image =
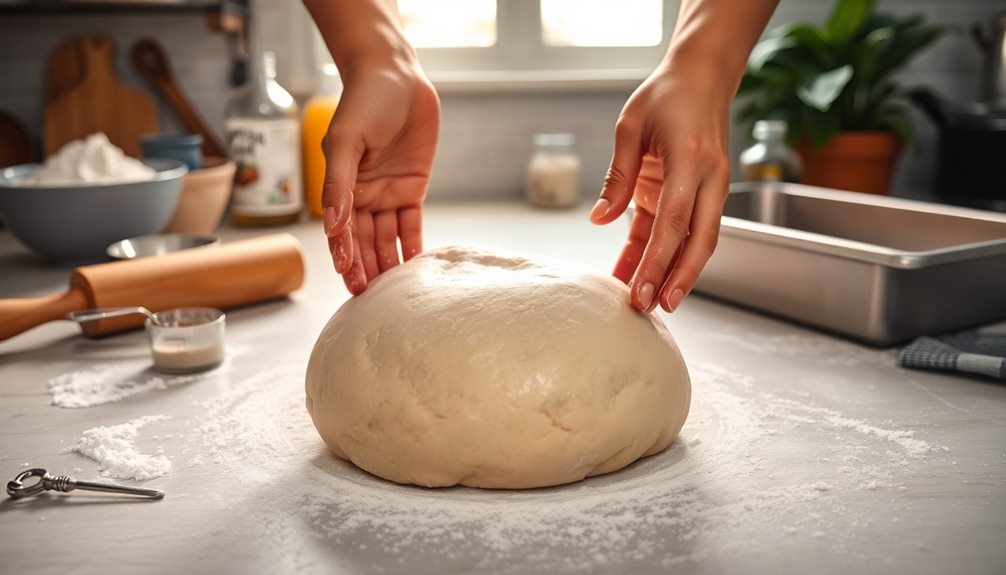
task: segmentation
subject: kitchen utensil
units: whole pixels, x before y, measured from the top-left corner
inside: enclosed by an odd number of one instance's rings
[[[980,94],[981,101],[991,105],[1006,106],[1006,11],[1002,11],[991,17],[988,29],[976,24],[972,29],[973,36],[984,56],[984,62]]]
[[[0,216],[18,240],[34,251],[57,263],[72,263],[91,262],[105,259],[105,251],[109,244],[126,238],[159,232],[166,224],[176,208],[187,169],[180,162],[169,160],[151,160],[143,162],[158,171],[153,180],[118,184],[91,184],[76,186],[22,186],[18,183],[40,168],[40,163],[0,169]]]
[[[889,345],[919,336],[959,329],[1006,318],[1006,215],[941,205],[788,184],[735,184],[731,188],[723,214],[719,244],[695,287],[703,293],[816,326],[872,344]]]
[[[208,306],[221,309],[283,297],[300,287],[304,279],[304,264],[299,242],[289,234],[277,234],[222,244],[218,249],[185,250],[158,257],[142,258],[81,267],[71,273],[69,289],[63,293],[40,298],[0,300],[0,341],[46,322],[64,318],[72,311],[87,309],[132,306],[143,306],[155,312],[178,307]],[[143,323],[133,315],[90,322],[81,326],[86,335],[99,336],[139,327]]]
[[[938,157],[935,167],[935,192],[943,199],[950,202],[1006,211],[1006,121],[1006,105],[998,107],[984,104],[973,104],[966,106],[954,106],[926,91],[919,91],[912,95],[914,101],[930,118],[939,129]]]
[[[132,45],[131,56],[134,67],[168,102],[182,121],[187,129],[203,137],[202,147],[204,155],[228,157],[228,150],[196,110],[179,86],[173,72],[166,54],[159,44],[150,39],[142,39]]]
[[[163,499],[165,492],[158,490],[77,480],[67,476],[53,476],[44,469],[35,468],[20,472],[12,481],[7,483],[7,493],[12,498],[21,498],[35,496],[49,490],[63,492],[79,490],[140,496],[155,499]],[[26,479],[37,478],[36,482],[27,484]]]
[[[179,308],[159,312],[146,322],[148,338],[155,369],[162,372],[175,374],[199,372],[214,368],[221,364],[225,356],[225,315],[222,311],[211,308]]]
[[[77,323],[81,323],[114,317],[119,317],[124,315],[139,314],[145,315],[154,325],[158,325],[158,320],[155,314],[146,308],[141,306],[98,309],[75,311],[68,314],[66,319]]]
[[[30,137],[25,129],[18,120],[6,112],[0,111],[0,168],[34,161],[34,147]]]
[[[109,308],[102,310],[82,310],[78,312],[71,312],[65,316],[67,320],[81,324],[87,322],[94,322],[108,318],[118,318],[122,316],[130,316],[134,314],[142,314],[156,326],[158,323],[157,316],[152,312],[142,306],[135,306],[127,308]]]
[[[136,314],[141,314],[147,317],[145,325],[155,369],[167,373],[191,373],[211,369],[219,365],[224,359],[225,314],[218,309],[197,307],[172,309],[154,313],[141,306],[88,310],[71,312],[66,319],[82,324],[103,319]]]
[[[55,152],[64,144],[96,132],[104,132],[110,141],[133,157],[140,157],[139,139],[143,135],[158,132],[157,110],[153,101],[143,93],[120,82],[115,76],[113,70],[114,45],[110,38],[103,36],[91,36],[82,41],[84,71],[82,80],[46,104],[43,121],[44,152],[47,156]]]
[[[198,134],[156,134],[142,137],[140,141],[141,148],[144,158],[166,158],[179,160],[186,164],[190,170],[197,170],[203,167],[203,156],[201,146],[204,138]]]
[[[189,172],[184,179],[182,192],[174,214],[164,230],[164,232],[200,235],[210,235],[214,234],[223,216],[229,202],[237,163],[224,157],[204,157],[204,168]]]
[[[106,251],[107,255],[113,259],[124,260],[141,257],[156,256],[187,249],[202,247],[216,247],[221,243],[217,236],[201,236],[181,234],[154,234],[152,235],[140,236],[119,241],[109,246]]]

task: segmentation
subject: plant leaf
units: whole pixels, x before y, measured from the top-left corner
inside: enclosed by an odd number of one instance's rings
[[[834,67],[829,63],[831,48],[823,28],[804,23],[790,23],[779,27],[774,31],[780,35],[792,39],[799,48],[807,52],[815,61],[818,67]]]
[[[840,119],[838,114],[822,112],[812,108],[804,108],[801,114],[801,120],[803,135],[807,138],[814,149],[821,149],[840,129]]]
[[[894,32],[894,37],[892,41],[885,44],[882,50],[878,51],[875,66],[878,70],[877,79],[890,75],[904,65],[922,49],[937,39],[943,32],[943,28],[917,23],[913,23],[906,26],[899,24]]]
[[[857,83],[868,85],[874,83],[878,60],[878,54],[884,51],[886,47],[895,41],[895,32],[890,28],[880,28],[869,33],[861,42],[857,43],[854,53],[856,79]]]
[[[852,76],[854,68],[849,64],[810,78],[798,88],[797,95],[804,104],[822,112],[828,111],[839,96]]]
[[[853,38],[866,22],[873,10],[873,0],[838,0],[825,26],[829,39],[835,44],[844,44]]]
[[[796,46],[797,42],[793,38],[776,36],[770,36],[759,42],[753,49],[748,61],[748,67],[752,72],[756,72],[760,71],[767,61],[775,57],[779,51]]]
[[[738,87],[736,95],[741,96],[746,95],[761,88],[765,84],[765,79],[755,74],[749,72],[745,72]]]

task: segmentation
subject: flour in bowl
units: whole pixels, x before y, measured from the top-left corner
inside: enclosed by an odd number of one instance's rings
[[[47,158],[42,167],[20,183],[24,186],[76,186],[94,184],[111,184],[150,181],[156,176],[156,171],[137,160],[126,155],[122,150],[111,143],[103,133],[95,133],[82,140],[77,140],[67,143],[56,153]]]

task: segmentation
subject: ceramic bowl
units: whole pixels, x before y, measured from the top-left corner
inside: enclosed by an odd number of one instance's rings
[[[160,232],[174,213],[182,190],[183,179],[188,170],[181,161],[151,158],[142,162],[158,171],[150,181],[110,184],[90,184],[75,186],[25,186],[18,184],[40,168],[42,164],[28,164],[0,169],[0,218],[18,240],[32,251],[58,264],[69,265],[106,260],[105,250],[110,244],[123,239]]]
[[[173,233],[203,235],[214,235],[228,204],[231,194],[236,166],[233,161],[219,157],[205,157],[203,169],[191,171],[185,176],[182,193],[175,212],[165,228],[165,233]]]

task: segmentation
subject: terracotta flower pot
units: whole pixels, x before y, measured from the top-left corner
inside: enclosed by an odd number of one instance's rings
[[[901,145],[897,136],[890,132],[842,132],[833,137],[823,148],[814,150],[806,140],[797,146],[804,165],[802,184],[883,195],[888,193],[891,179]]]

